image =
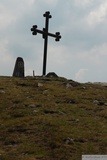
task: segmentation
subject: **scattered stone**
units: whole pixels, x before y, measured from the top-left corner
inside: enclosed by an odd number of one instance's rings
[[[49,72],[46,76],[47,77],[56,77],[57,79],[58,75],[57,74],[53,72]]]
[[[67,83],[66,86],[66,88],[72,88],[73,86],[69,83]]]
[[[65,102],[63,103],[71,104],[75,104],[77,102],[73,99],[68,99],[63,101]]]
[[[5,94],[5,91],[1,90],[0,93],[1,94]]]
[[[86,89],[86,87],[82,87],[82,89]]]
[[[35,104],[37,105],[33,104],[27,105],[28,104],[24,105],[27,107],[34,108],[39,108],[44,106],[40,104]]]
[[[76,123],[80,121],[79,119],[73,119],[69,121],[75,122],[76,122]]]
[[[48,90],[49,89],[45,90],[44,89],[43,94],[47,94]]]
[[[73,139],[68,137],[65,141],[66,144],[71,144],[75,141]]]
[[[98,100],[94,100],[93,103],[97,105],[99,102]]]
[[[93,103],[95,103],[97,105],[104,105],[107,104],[101,101],[95,100],[94,100]]]
[[[40,112],[37,110],[32,111],[35,113],[36,113]]]
[[[64,81],[63,85],[67,87],[66,88],[68,87],[69,88],[80,86],[80,83],[77,82],[72,80],[68,80],[66,84]]]
[[[26,152],[22,153],[22,155],[28,155],[28,154],[27,150]]]
[[[77,119],[76,118],[75,122],[79,122],[81,120]]]
[[[35,108],[37,106],[35,104],[31,104],[27,107]]]
[[[58,111],[60,115],[61,114],[66,114],[64,112],[60,111]]]
[[[38,87],[42,87],[44,85],[42,83],[38,83]]]
[[[103,104],[106,106],[107,106],[107,103]]]

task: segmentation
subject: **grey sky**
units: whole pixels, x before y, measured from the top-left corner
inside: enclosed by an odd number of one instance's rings
[[[49,31],[54,33],[60,31],[62,38],[58,43],[53,38],[49,37],[48,53],[47,72],[55,71],[59,76],[61,76],[81,82],[94,81],[107,81],[107,30],[107,0],[57,0],[0,0],[0,52],[1,56],[0,61],[0,75],[7,75],[11,76],[12,74],[16,58],[22,56],[25,62],[26,75],[32,75],[34,69],[36,75],[42,75],[43,49],[43,40],[41,35],[33,36],[31,33],[30,29],[32,25],[37,24],[39,29],[43,28],[45,24],[45,20],[43,15],[46,11],[50,11],[52,17],[49,24]]]

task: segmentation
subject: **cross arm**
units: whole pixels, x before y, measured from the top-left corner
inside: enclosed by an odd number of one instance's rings
[[[43,30],[41,30],[37,29],[37,25],[34,25],[31,29],[33,35],[37,35],[37,33],[38,33],[42,34],[44,39],[45,39],[46,36],[50,36],[56,38],[55,40],[58,41],[62,38],[61,37],[60,32],[56,32],[55,34],[49,33],[46,32],[44,27]]]
[[[56,32],[55,34],[49,33],[48,32],[48,36],[50,36],[56,38],[55,41],[59,41],[61,38],[60,32]]]

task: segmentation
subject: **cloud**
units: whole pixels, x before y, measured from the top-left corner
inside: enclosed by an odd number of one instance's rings
[[[52,6],[53,4],[55,6],[57,4],[58,0],[45,0],[45,4],[46,2],[47,4]]]
[[[11,75],[13,70],[15,61],[18,56],[22,57],[25,62],[25,68],[26,74],[32,74],[35,69],[35,74],[42,75],[42,69],[44,42],[41,35],[37,33],[37,36],[32,36],[30,29],[32,25],[37,24],[39,29],[43,29],[45,25],[45,19],[43,16],[44,12],[49,10],[52,16],[52,18],[49,23],[49,32],[55,33],[55,32],[59,31],[62,37],[59,43],[55,42],[53,38],[49,38],[47,58],[47,72],[53,71],[64,77],[75,79],[75,78],[81,81],[90,81],[103,80],[107,80],[107,65],[106,61],[107,57],[107,36],[106,32],[107,24],[106,18],[107,14],[107,4],[106,0],[66,0],[21,0],[17,1],[13,0],[0,0],[0,49],[0,55],[3,59],[0,59],[1,68],[0,69],[0,74]]]
[[[97,47],[97,45],[92,48],[89,50],[83,50],[85,51],[79,54],[77,54],[77,57],[81,60],[83,60],[89,62],[90,64],[94,64],[94,66],[97,65],[98,66],[99,64],[99,66],[103,65],[104,62],[107,56],[107,43],[106,43],[99,45]]]
[[[81,82],[86,80],[87,79],[88,69],[79,69],[79,70],[75,75],[75,80]]]
[[[83,1],[79,0],[75,0],[74,4],[75,2],[75,6],[76,5],[80,7],[82,6],[85,7],[88,5],[92,4],[93,0],[81,0]]]
[[[105,21],[106,20],[107,12],[107,1],[103,1],[105,2],[101,2],[101,4],[96,8],[94,8],[94,10],[90,12],[87,18],[88,24],[92,27],[94,27],[99,24]]]
[[[0,70],[0,74],[3,75],[12,75],[13,65],[13,58],[11,54],[9,53],[8,48],[8,41],[4,39],[0,40],[0,57],[1,55],[0,62],[0,66],[1,64]],[[6,69],[6,73],[5,71]]]
[[[0,5],[0,29],[3,29],[8,26],[12,24],[10,23],[13,23],[14,22],[16,18],[15,17],[8,8],[7,8],[1,4]]]

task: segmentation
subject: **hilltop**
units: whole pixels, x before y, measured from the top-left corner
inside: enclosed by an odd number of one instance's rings
[[[0,160],[62,160],[82,160],[81,156],[84,154],[107,154],[107,87],[96,84],[86,83],[83,84],[62,78],[57,78],[29,77],[22,78],[6,77],[0,77]]]

